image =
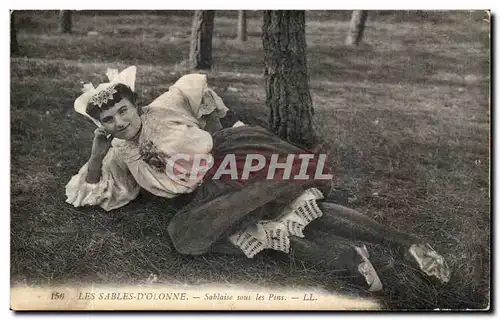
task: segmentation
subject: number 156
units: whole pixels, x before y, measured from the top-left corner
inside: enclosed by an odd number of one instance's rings
[[[51,295],[51,300],[60,300],[64,299],[64,293],[53,292]]]

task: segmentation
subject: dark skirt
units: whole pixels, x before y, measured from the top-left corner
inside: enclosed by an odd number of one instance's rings
[[[241,229],[249,226],[263,219],[271,219],[281,212],[284,207],[295,199],[306,190],[313,187],[319,189],[325,196],[329,194],[332,186],[332,180],[321,180],[313,179],[317,164],[318,155],[293,145],[281,139],[264,128],[252,126],[243,126],[224,129],[213,134],[214,146],[212,153],[215,160],[215,165],[206,175],[203,183],[195,192],[194,199],[174,216],[168,227],[169,234],[177,251],[183,254],[197,255],[207,253],[213,244]],[[273,154],[279,154],[282,163],[288,154],[313,154],[314,158],[307,170],[311,179],[303,180],[281,179],[285,171],[277,169],[275,179],[266,179],[267,173],[267,166]],[[262,154],[266,160],[266,167],[262,170],[252,174],[246,179],[241,179],[240,175],[242,171],[246,154]],[[217,179],[212,179],[218,167],[227,154],[234,154],[240,179],[234,180],[227,175]],[[300,167],[299,162],[295,162],[292,169],[292,177],[297,173]],[[321,172],[328,173],[326,168]]]

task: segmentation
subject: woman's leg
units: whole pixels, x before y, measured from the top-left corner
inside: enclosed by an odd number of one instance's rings
[[[352,209],[326,201],[318,201],[318,205],[323,213],[323,217],[313,221],[308,225],[312,228],[321,230],[355,241],[368,242],[398,249],[402,247],[406,248],[414,244],[423,242],[413,235],[407,234],[386,226]]]
[[[280,252],[275,256],[281,259],[293,259],[304,264],[306,267],[330,273],[333,272],[338,276],[349,277],[352,282],[367,288],[369,291],[377,291],[382,289],[382,285],[375,270],[369,261],[366,247],[357,247],[346,240],[332,235],[327,237],[319,236],[320,231],[309,231],[306,237],[316,238],[320,241],[312,241],[308,239],[294,236],[290,236],[290,251],[288,255]],[[212,246],[212,252],[220,254],[244,256],[243,251],[228,241],[221,241]]]
[[[348,276],[352,282],[361,285],[371,291],[377,291],[382,289],[382,284],[373,266],[369,260],[369,256],[366,247],[357,247],[343,239],[338,239],[334,241],[312,241],[306,238],[301,238],[294,236],[290,236],[291,248],[289,254],[291,258],[301,262],[306,266],[320,271],[329,272],[333,271],[340,276],[341,275]]]
[[[448,282],[450,277],[450,271],[443,257],[436,252],[430,245],[425,243],[417,237],[383,225],[369,218],[354,210],[329,202],[323,201],[318,204],[323,213],[323,216],[311,222],[308,227],[314,230],[320,230],[324,232],[349,239],[353,241],[362,241],[385,246],[400,250],[404,258],[415,264],[421,270],[430,277],[438,280],[442,283]]]
[[[323,213],[322,217],[312,221],[304,230],[304,238],[290,236],[291,246],[290,256],[312,268],[329,271],[336,270],[342,270],[354,277],[354,280],[365,279],[371,290],[379,290],[381,286],[380,281],[372,265],[368,260],[369,256],[366,249],[354,246],[351,241],[369,242],[399,249],[403,249],[404,257],[410,258],[410,261],[416,263],[419,268],[430,277],[437,278],[441,283],[449,282],[450,272],[443,258],[431,248],[416,237],[385,226],[369,218],[354,210],[328,202],[317,202]],[[228,254],[244,255],[242,250],[227,241],[213,246],[213,252]]]

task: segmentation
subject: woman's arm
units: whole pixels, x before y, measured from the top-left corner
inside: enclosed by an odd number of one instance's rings
[[[93,156],[91,156],[88,162],[88,170],[86,178],[86,182],[89,183],[94,184],[99,182],[101,178],[102,172],[102,167],[103,157]]]
[[[108,152],[111,146],[112,137],[107,138],[107,132],[102,128],[98,128],[94,131],[94,135],[91,154],[90,158],[88,162],[88,170],[86,178],[86,182],[95,184],[99,182],[102,174],[102,165],[104,158]]]
[[[91,159],[81,167],[77,174],[72,177],[66,186],[66,202],[71,204],[75,207],[88,206],[99,206],[105,210],[109,211],[125,205],[137,197],[140,187],[129,170],[127,164],[122,161],[117,154],[117,152],[112,147],[103,159],[91,156]]]
[[[95,129],[91,155],[88,162],[81,167],[77,174],[72,177],[66,186],[66,202],[71,204],[76,207],[89,205],[93,206],[97,205],[108,211],[123,206],[132,200],[138,195],[140,187],[135,180],[128,167],[119,157],[114,149],[110,148],[112,137],[108,138],[106,132],[102,129]]]

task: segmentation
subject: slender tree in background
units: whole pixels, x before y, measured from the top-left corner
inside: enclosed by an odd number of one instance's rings
[[[352,14],[350,23],[348,33],[346,40],[346,45],[353,45],[357,46],[361,42],[363,35],[366,20],[368,15],[368,11],[364,10],[354,10]]]
[[[211,10],[196,10],[194,14],[192,26],[190,51],[189,58],[189,64],[192,69],[203,70],[211,69],[212,63],[212,38],[213,32],[215,11]]]
[[[309,90],[309,80],[306,55],[305,22],[305,11],[295,10],[264,11],[262,32],[265,61],[266,106],[270,109],[269,128],[280,137],[300,146],[310,148],[316,143],[313,121],[313,109],[311,96]]]
[[[17,38],[17,33],[15,21],[15,11],[11,11],[10,16],[10,51],[11,55],[15,55],[19,53],[19,46]]]
[[[60,32],[63,33],[71,33],[72,31],[72,14],[71,10],[61,10],[60,13]]]
[[[239,10],[238,13],[238,20],[237,39],[242,42],[248,41],[247,40],[247,20],[246,11],[244,10]]]

